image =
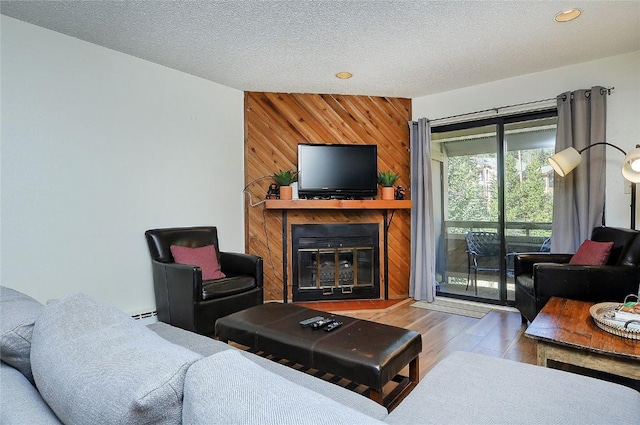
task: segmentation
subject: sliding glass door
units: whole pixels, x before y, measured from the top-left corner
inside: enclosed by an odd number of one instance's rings
[[[432,131],[432,156],[439,164],[441,186],[439,199],[433,199],[437,209],[436,216],[442,217],[438,227],[437,266],[438,294],[459,298],[479,300],[500,304],[512,304],[514,299],[513,284],[513,252],[540,251],[551,234],[553,175],[546,158],[554,152],[556,115],[555,110],[540,113],[514,116],[443,126],[433,126]]]
[[[554,153],[556,126],[556,117],[550,117],[505,124],[504,186],[505,190],[504,206],[505,216],[504,227],[507,257],[507,300],[513,301],[513,252],[548,251],[550,247],[553,206],[553,183],[554,173],[547,159]]]

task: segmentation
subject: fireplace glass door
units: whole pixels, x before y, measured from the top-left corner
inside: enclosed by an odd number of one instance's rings
[[[322,249],[298,249],[298,257],[299,279],[298,286],[300,291],[322,289],[323,294],[333,294],[334,290],[347,294],[352,292],[354,287],[374,286],[373,251],[372,247],[354,247],[352,248]]]
[[[352,299],[366,299],[379,298],[380,294],[378,224],[295,224],[291,226],[292,236],[292,289],[293,301],[310,301]]]

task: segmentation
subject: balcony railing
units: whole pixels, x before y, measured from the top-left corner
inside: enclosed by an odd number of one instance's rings
[[[445,234],[442,239],[444,246],[444,264],[440,265],[438,272],[440,281],[447,285],[467,285],[468,265],[467,246],[464,238],[469,231],[481,231],[498,232],[498,222],[478,221],[446,221],[444,225]],[[527,222],[507,222],[505,231],[506,247],[506,256],[503,263],[499,257],[487,258],[484,265],[488,268],[506,267],[507,276],[511,276],[513,256],[511,254],[515,252],[538,252],[547,238],[551,237],[551,223]],[[486,272],[478,274],[478,285],[495,286],[499,280],[499,274],[495,272]],[[473,296],[473,290],[468,293]]]

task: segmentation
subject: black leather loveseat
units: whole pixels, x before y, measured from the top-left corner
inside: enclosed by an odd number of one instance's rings
[[[573,254],[564,254],[537,252],[533,253],[519,253],[515,255],[514,265],[515,283],[515,306],[519,310],[524,321],[532,321],[552,296],[592,302],[602,302],[607,301],[622,302],[626,295],[638,293],[640,278],[640,232],[635,230],[605,227],[598,227],[593,230],[591,240],[599,242],[615,242],[606,265],[576,265],[568,264]]]

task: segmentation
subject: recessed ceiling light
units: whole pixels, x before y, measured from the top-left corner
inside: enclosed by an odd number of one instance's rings
[[[340,79],[348,79],[352,77],[353,75],[352,73],[348,72],[339,72],[335,74],[336,77]]]
[[[560,23],[567,22],[571,21],[577,18],[581,14],[581,10],[576,8],[575,8],[557,13],[554,17],[555,21]]]

